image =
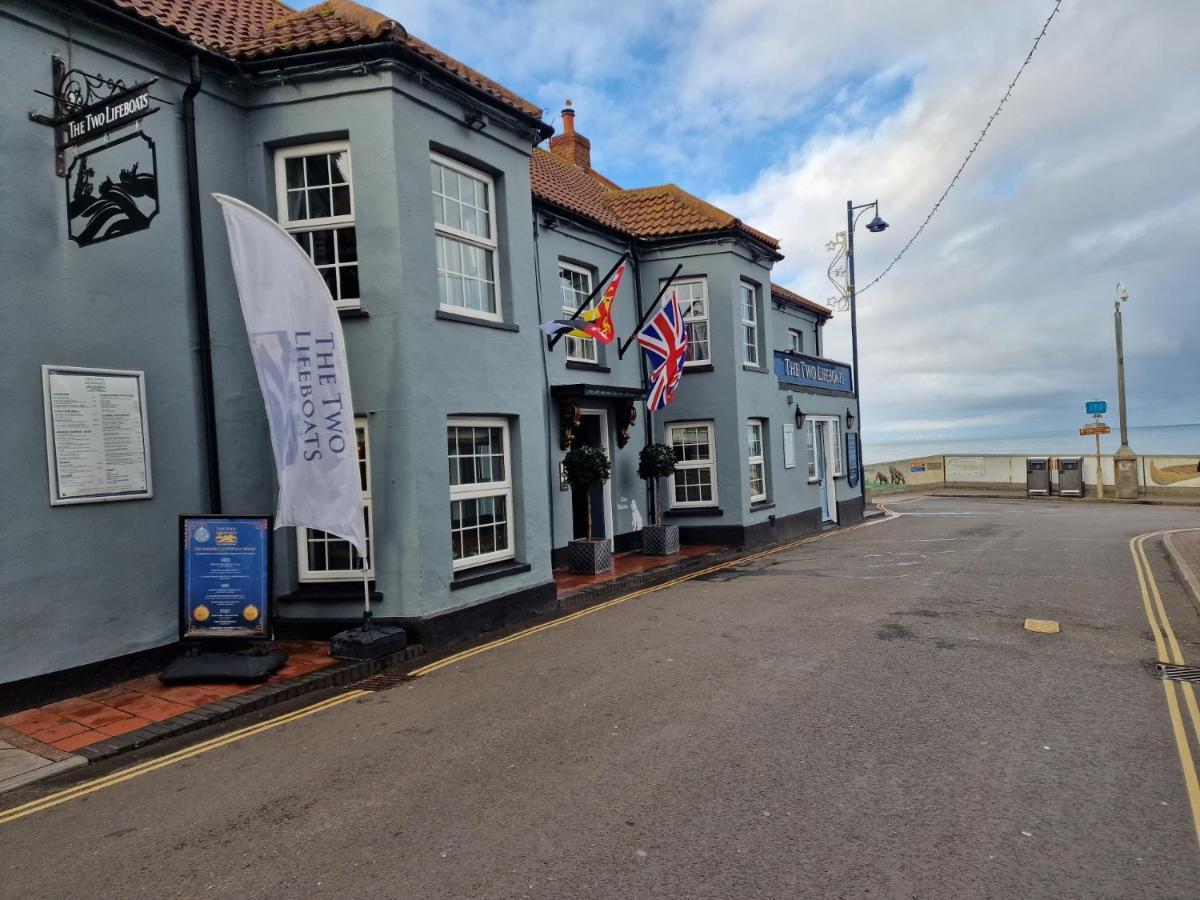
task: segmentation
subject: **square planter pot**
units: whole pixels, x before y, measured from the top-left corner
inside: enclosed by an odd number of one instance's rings
[[[679,525],[652,525],[642,527],[642,551],[643,555],[666,556],[678,553],[680,548],[680,538]]]
[[[568,561],[570,571],[574,573],[595,575],[611,571],[613,567],[612,548],[612,540],[573,540],[568,543]]]

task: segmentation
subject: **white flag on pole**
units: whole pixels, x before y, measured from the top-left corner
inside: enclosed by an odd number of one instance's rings
[[[252,353],[266,407],[279,484],[279,494],[275,528],[292,525],[319,529],[350,541],[365,559],[366,541],[350,381],[340,320],[324,279],[298,243],[271,218],[240,200],[221,194],[213,194],[222,207],[228,235],[231,258]]]

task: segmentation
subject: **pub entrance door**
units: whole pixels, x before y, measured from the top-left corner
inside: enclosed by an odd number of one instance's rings
[[[611,481],[600,485],[594,485],[590,488],[592,512],[592,534],[587,536],[587,517],[586,494],[572,487],[572,538],[577,539],[588,538],[603,539],[612,537]],[[608,415],[605,409],[582,409],[580,426],[576,430],[576,440],[579,445],[597,446],[604,450],[611,463],[612,457],[608,434]]]

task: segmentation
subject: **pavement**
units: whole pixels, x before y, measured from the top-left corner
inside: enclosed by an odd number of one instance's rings
[[[1032,897],[1195,898],[1200,892],[1200,855],[1188,784],[1200,744],[1178,726],[1173,685],[1153,678],[1158,624],[1150,623],[1129,541],[1141,533],[1200,527],[1196,509],[931,497],[886,503],[902,515],[696,573],[691,580],[621,598],[419,669],[412,679],[375,692],[348,691],[250,730],[207,733],[205,744],[97,764],[6,795],[0,817],[0,897],[70,897],[96,893],[136,897],[532,897],[559,898]],[[1200,618],[1157,537],[1146,542],[1147,572],[1187,662],[1200,663]],[[1035,634],[1022,628],[1025,618],[1055,620],[1060,634]]]
[[[155,673],[110,687],[0,717],[0,727],[14,730],[59,751],[74,751],[196,711],[209,705],[255,690],[259,684],[206,683],[182,685],[164,685]],[[287,663],[265,682],[273,685],[337,665],[339,661],[328,654],[328,643],[313,641],[278,641],[272,643],[272,650],[287,654]]]
[[[21,753],[0,753],[0,794],[78,766],[103,760],[235,718],[256,713],[314,691],[349,684],[420,656],[424,648],[417,643],[398,653],[378,659],[357,661],[336,659],[328,654],[329,643],[321,641],[271,641],[269,649],[288,655],[286,664],[261,683],[200,683],[181,685],[164,685],[156,673],[39,706],[19,710],[0,717],[0,751],[5,743]]]
[[[1200,527],[1198,530],[1165,535],[1163,541],[1168,554],[1189,591],[1198,611],[1200,611]]]
[[[106,759],[244,715],[250,715],[305,694],[358,681],[385,671],[406,671],[424,652],[424,646],[411,643],[405,651],[379,660],[341,661],[329,655],[327,641],[275,640],[265,648],[287,655],[286,665],[260,684],[207,682],[182,685],[164,685],[156,673],[0,716],[0,794],[81,765]],[[633,589],[660,583],[720,561],[746,555],[745,549],[694,544],[669,557],[647,556],[634,552],[615,555],[613,570],[593,576],[571,574],[565,569],[555,571],[560,610],[577,610]]]
[[[0,793],[22,787],[37,780],[59,774],[75,767],[86,764],[87,760],[83,757],[43,745],[17,732],[0,728]]]

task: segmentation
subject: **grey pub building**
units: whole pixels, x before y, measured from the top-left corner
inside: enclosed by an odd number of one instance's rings
[[[638,450],[651,440],[675,447],[679,470],[664,486],[664,515],[690,543],[744,545],[775,541],[862,516],[853,372],[821,354],[829,310],[771,282],[779,241],[673,184],[623,189],[591,167],[591,148],[567,107],[556,135],[537,106],[408,33],[402,24],[347,0],[294,11],[273,1],[11,0],[0,11],[0,43],[8,81],[1,106],[6,358],[0,374],[4,429],[0,429],[0,680],[13,694],[37,679],[148,660],[177,641],[177,519],[181,513],[265,514],[274,510],[276,485],[263,403],[249,352],[215,191],[237,197],[273,216],[308,252],[329,286],[343,324],[356,409],[344,411],[359,459],[373,613],[406,624],[415,640],[434,647],[556,607],[554,568],[587,525],[558,465],[572,443],[603,446],[612,461],[612,479],[593,492],[592,535],[632,552],[652,514],[646,484],[637,478]],[[538,323],[571,314],[622,257],[628,265],[612,314],[622,340],[672,275],[690,341],[685,373],[674,404],[647,416],[647,375],[639,348],[566,337],[551,348]],[[277,630],[328,634],[354,620],[361,609],[360,558],[345,541],[320,532],[290,528],[277,534],[273,564]],[[319,374],[321,337],[314,335],[312,367]]]

